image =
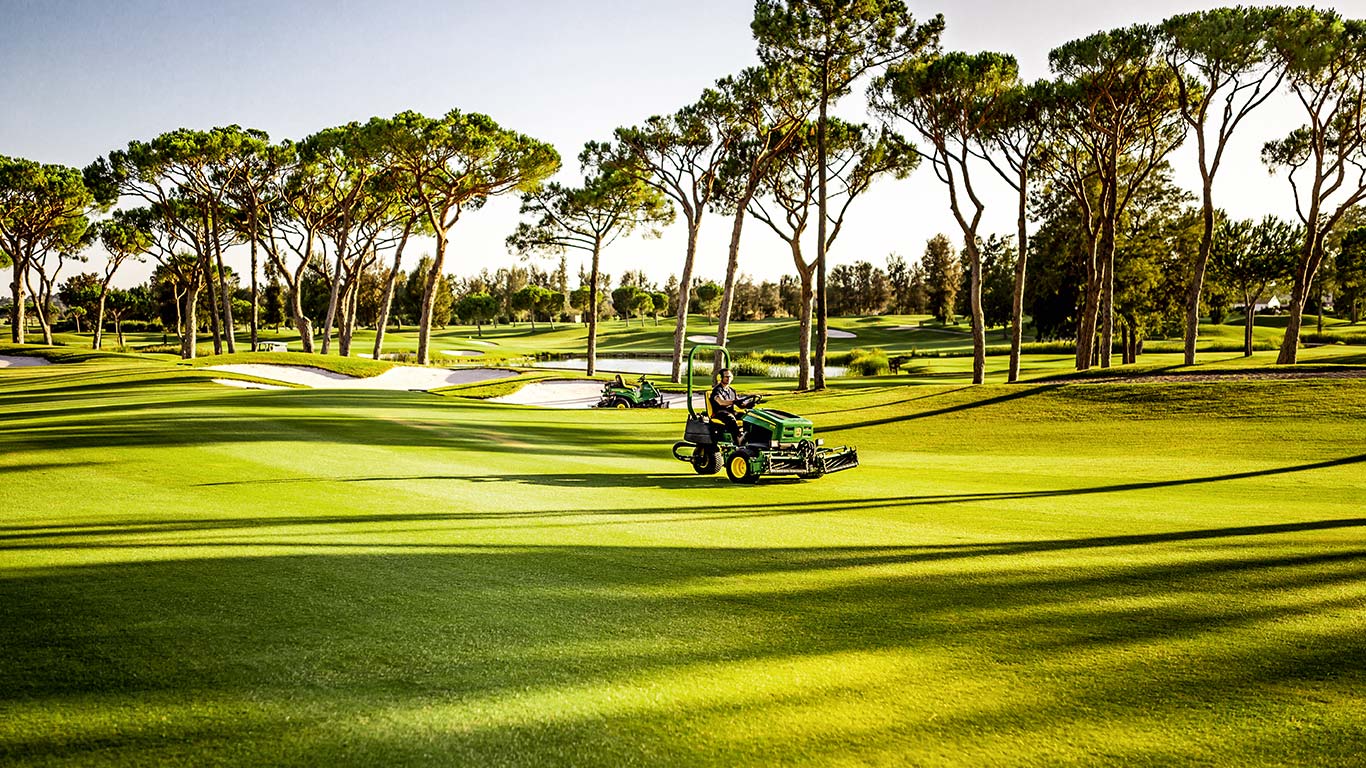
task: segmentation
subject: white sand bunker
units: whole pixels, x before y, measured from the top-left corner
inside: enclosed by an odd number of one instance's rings
[[[592,408],[600,401],[604,382],[587,380],[547,380],[528,384],[513,394],[488,399],[488,402],[504,404],[536,406],[550,408],[575,409]],[[679,393],[666,393],[663,398],[674,408],[679,407],[686,399],[686,395]]]
[[[213,379],[212,381],[218,384],[237,388],[263,390],[283,390],[291,388],[285,386],[231,379]]]
[[[509,370],[476,368],[458,370],[409,366],[397,366],[375,377],[355,377],[311,367],[258,364],[233,364],[208,367],[208,370],[221,370],[259,378],[296,384],[313,388],[391,390],[401,391],[434,389],[447,386],[514,377],[517,373]]]
[[[700,343],[712,344],[716,343],[716,336],[712,335],[692,335],[687,337],[688,340],[693,342]]]
[[[518,405],[531,405],[554,408],[589,408],[595,405],[600,399],[603,387],[603,382],[578,380],[551,380],[530,383],[512,394],[489,399],[488,402]]]
[[[442,350],[441,354],[448,356],[463,357],[470,357],[481,356],[486,353],[477,351],[467,350]]]
[[[50,365],[51,362],[43,358],[28,356],[12,356],[0,355],[0,368],[15,367],[32,367]]]
[[[832,329],[827,329],[827,338],[837,338],[842,339],[855,338],[856,334],[842,330]]]

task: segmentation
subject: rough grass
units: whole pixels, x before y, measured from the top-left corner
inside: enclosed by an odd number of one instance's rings
[[[1358,765],[1366,728],[1366,564],[1360,482],[1366,459],[1366,382],[1334,381],[905,386],[907,378],[876,377],[816,395],[774,397],[772,405],[811,417],[829,444],[857,444],[864,466],[814,482],[774,481],[749,488],[695,475],[667,455],[683,413],[666,411],[554,412],[407,393],[227,390],[190,367],[99,358],[67,365],[0,371],[0,655],[0,762],[19,765],[902,765]]]

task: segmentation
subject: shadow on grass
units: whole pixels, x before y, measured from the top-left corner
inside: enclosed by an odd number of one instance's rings
[[[1343,623],[1315,619],[1353,611],[1366,580],[1366,549],[1350,541],[1267,540],[1261,547],[1210,552],[1172,548],[1153,560],[1136,548],[1195,538],[1282,534],[1363,524],[1355,520],[1170,533],[1169,538],[1113,537],[1126,548],[1100,560],[1053,557],[971,562],[954,572],[918,567],[906,552],[932,548],[888,546],[794,548],[507,545],[396,554],[355,553],[183,559],[9,572],[0,582],[0,704],[25,714],[0,726],[0,755],[79,762],[165,762],[184,752],[200,760],[300,765],[325,762],[558,765],[641,761],[665,764],[744,763],[748,747],[720,735],[738,719],[764,733],[768,759],[888,761],[925,748],[967,763],[977,740],[1006,740],[1020,761],[1055,759],[1077,733],[1104,731],[1118,719],[1183,761],[1263,762],[1260,749],[1288,762],[1348,765],[1360,733],[1329,715],[1348,709],[1366,679],[1366,638]],[[812,741],[802,725],[828,709],[835,738]],[[1308,741],[1296,723],[1311,718],[1326,738]],[[1196,716],[1237,705],[1239,717]]]

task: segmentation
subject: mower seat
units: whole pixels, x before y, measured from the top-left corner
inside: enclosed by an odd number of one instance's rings
[[[707,420],[710,433],[714,442],[720,442],[722,435],[730,435],[732,442],[738,442],[739,436],[732,434],[725,422],[716,417],[711,397],[709,392],[705,398],[705,403]]]

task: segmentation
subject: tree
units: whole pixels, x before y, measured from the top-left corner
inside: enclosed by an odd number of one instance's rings
[[[27,274],[35,259],[52,250],[66,248],[80,241],[88,225],[87,214],[100,204],[112,203],[112,199],[97,198],[85,184],[81,173],[75,169],[59,165],[47,165],[28,160],[0,155],[0,248],[9,258],[12,274],[11,338],[14,343],[25,344],[25,311]]]
[[[1252,356],[1253,332],[1257,304],[1268,289],[1294,273],[1297,246],[1303,239],[1303,229],[1268,215],[1259,223],[1251,221],[1235,221],[1222,217],[1214,239],[1213,262],[1214,271],[1233,286],[1242,297],[1244,313],[1244,356]]]
[[[718,81],[715,97],[733,127],[735,141],[730,144],[716,197],[716,210],[732,217],[732,225],[725,276],[718,308],[716,341],[717,345],[726,345],[731,310],[734,300],[741,237],[749,204],[759,190],[764,175],[779,155],[797,136],[805,115],[809,110],[807,93],[791,72],[777,67],[761,68],[745,69],[739,76]],[[681,365],[681,346],[676,361]]]
[[[535,314],[547,301],[547,297],[551,292],[541,286],[529,285],[521,288],[514,292],[510,299],[510,304],[514,311],[521,312],[526,312],[534,333],[535,327]]]
[[[94,339],[92,345],[93,349],[101,349],[106,298],[109,292],[112,279],[121,265],[131,259],[139,260],[151,249],[152,245],[149,234],[122,215],[123,211],[116,211],[112,218],[99,224],[99,238],[108,255],[102,279],[99,284],[98,300],[95,315]]]
[[[399,242],[401,248],[405,244],[414,218],[411,208],[403,204],[398,174],[391,172],[390,144],[394,134],[392,122],[373,117],[367,124],[355,122],[317,132],[304,139],[298,146],[301,162],[322,176],[317,202],[326,210],[319,232],[331,244],[334,262],[323,332],[322,354],[330,352],[332,328],[338,328],[339,353],[348,356],[355,323],[355,306],[360,277],[377,258],[378,251]]]
[[[498,312],[498,303],[496,299],[485,291],[465,295],[455,304],[455,312],[464,322],[477,324],[478,334],[482,338],[482,324],[488,322]]]
[[[164,133],[147,142],[131,141],[125,150],[116,150],[90,164],[84,171],[86,183],[111,200],[123,195],[135,198],[162,220],[163,235],[179,241],[197,257],[204,281],[212,290],[216,275],[226,274],[221,252],[237,238],[227,192],[241,170],[235,163],[241,144],[257,141],[262,134],[230,126],[204,131],[181,129]],[[210,290],[211,320],[215,354],[222,354],[224,332],[230,353],[235,346],[229,286],[221,285],[222,291]],[[181,350],[192,358],[197,351],[192,347]]]
[[[962,275],[961,263],[955,256],[952,246],[947,236],[939,234],[929,240],[921,260],[926,274],[926,287],[928,295],[928,311],[938,321],[945,324],[955,322],[954,309]]]
[[[1014,319],[1015,276],[1018,251],[1013,248],[1013,239],[1009,237],[998,237],[992,234],[979,248],[982,260],[981,302],[984,324],[987,328],[1011,324]]]
[[[1024,302],[1030,240],[1028,231],[1030,186],[1034,181],[1034,172],[1044,158],[1053,113],[1056,108],[1056,94],[1052,84],[1044,79],[1028,85],[1020,84],[1008,90],[989,115],[982,155],[1005,182],[1016,192],[1017,208],[1017,224],[1011,306],[1011,336],[1007,380],[1011,384],[1019,381],[1024,318]]]
[[[450,232],[465,210],[479,208],[491,197],[516,192],[532,195],[544,180],[560,169],[560,157],[551,145],[502,128],[486,115],[453,110],[437,120],[411,111],[394,116],[390,126],[391,163],[406,202],[436,239],[435,255],[424,278],[419,320],[418,359],[421,364],[429,362],[433,306],[445,266]]]
[[[1340,304],[1346,303],[1350,323],[1354,325],[1360,319],[1361,306],[1366,297],[1366,227],[1356,227],[1345,233],[1337,258],[1336,268],[1340,292],[1338,297]]]
[[[749,208],[751,214],[764,223],[788,245],[800,286],[796,315],[799,319],[798,360],[798,389],[805,390],[813,387],[811,344],[816,289],[812,281],[819,264],[817,259],[808,262],[802,251],[802,239],[807,230],[811,211],[818,208],[820,160],[817,156],[816,125],[809,123],[763,173],[759,194],[752,199]],[[870,188],[874,181],[884,176],[904,178],[918,163],[913,147],[887,128],[876,132],[868,125],[854,125],[833,118],[827,127],[825,167],[827,171],[827,186],[833,181],[834,191],[828,191],[828,200],[836,201],[823,251],[827,254],[842,230],[843,221],[852,203]]]
[[[973,384],[982,384],[985,378],[985,333],[982,300],[983,273],[978,230],[985,207],[974,188],[970,171],[974,148],[988,142],[992,118],[1018,83],[1018,67],[1013,57],[987,52],[971,55],[957,52],[896,62],[870,87],[870,98],[877,110],[887,117],[899,119],[911,125],[930,146],[920,153],[933,167],[938,178],[948,187],[950,208],[962,231],[969,267],[969,298],[973,351]]]
[[[827,196],[826,137],[829,107],[834,100],[848,93],[854,81],[876,69],[936,47],[943,28],[943,16],[937,16],[925,24],[917,25],[901,0],[757,0],[752,28],[761,60],[771,66],[787,66],[803,73],[815,90],[817,107],[818,205],[816,313],[815,389],[824,389],[824,367],[827,344],[826,299]]]
[[[731,146],[740,137],[730,117],[730,106],[716,90],[708,89],[697,102],[667,117],[653,116],[642,127],[620,128],[615,132],[617,142],[633,162],[625,163],[624,170],[642,172],[641,179],[672,200],[682,214],[687,230],[687,241],[680,288],[676,285],[674,290],[685,290],[691,280],[701,223],[716,191],[716,179]],[[686,334],[687,308],[686,293],[677,297],[680,307],[675,326],[671,379],[676,383],[681,381],[683,351]]]
[[[1202,184],[1202,212],[1203,232],[1185,300],[1184,364],[1194,365],[1200,315],[1201,295],[1213,245],[1216,212],[1211,190],[1228,142],[1242,120],[1274,93],[1284,75],[1268,37],[1285,13],[1284,8],[1248,8],[1239,6],[1175,15],[1159,26],[1161,51],[1176,80],[1179,111],[1196,139],[1196,152]]]
[[[1119,222],[1143,182],[1184,139],[1185,126],[1176,104],[1177,79],[1156,54],[1156,30],[1141,25],[1099,33],[1066,43],[1050,52],[1050,65],[1062,78],[1056,85],[1057,100],[1052,127],[1054,141],[1046,149],[1053,182],[1070,193],[1082,215],[1086,278],[1076,353],[1076,369],[1088,370],[1093,362],[1093,342],[1100,331],[1100,365],[1109,367],[1113,340],[1116,237]]]
[[[564,309],[567,300],[565,294],[557,290],[542,289],[538,296],[536,310],[543,313],[547,316],[552,332],[555,328],[555,319]]]
[[[105,297],[104,308],[114,321],[117,343],[120,349],[125,347],[124,337],[122,331],[121,323],[125,316],[138,314],[146,311],[149,306],[149,296],[144,286],[128,290],[114,288],[109,290]]]
[[[629,319],[636,310],[636,297],[643,293],[641,289],[633,285],[624,285],[612,291],[611,296],[612,304],[617,314],[629,325]],[[644,325],[642,315],[642,326]]]
[[[1342,20],[1335,12],[1298,7],[1288,12],[1271,34],[1271,45],[1286,67],[1286,83],[1305,112],[1308,122],[1281,140],[1269,142],[1263,148],[1262,159],[1271,169],[1285,168],[1295,197],[1297,215],[1305,228],[1305,238],[1299,252],[1288,310],[1287,329],[1276,361],[1281,364],[1297,363],[1299,339],[1304,309],[1325,256],[1325,239],[1352,207],[1366,200],[1366,88],[1366,22]]]
[[[552,182],[541,188],[523,193],[522,215],[533,217],[532,221],[523,221],[507,241],[510,248],[522,253],[545,251],[560,252],[572,248],[591,252],[586,308],[588,312],[587,373],[594,376],[596,361],[600,253],[605,246],[640,227],[652,233],[672,220],[673,212],[667,199],[657,190],[642,181],[639,170],[627,172],[607,145],[589,142],[578,158],[585,180],[582,187],[568,187]]]
[[[711,281],[698,282],[694,287],[693,292],[696,297],[700,311],[708,316],[710,321],[717,310],[723,291],[720,285]]]

